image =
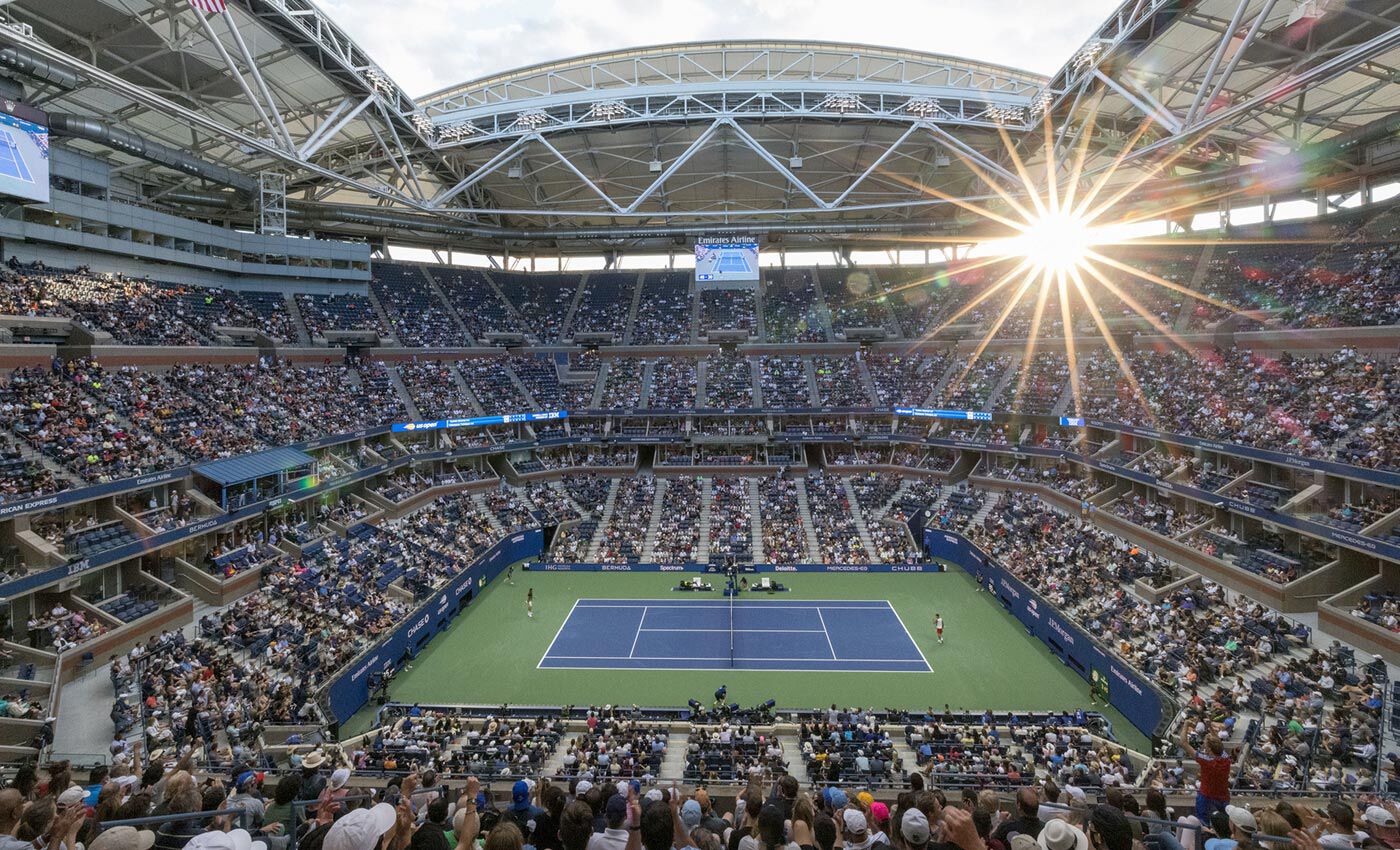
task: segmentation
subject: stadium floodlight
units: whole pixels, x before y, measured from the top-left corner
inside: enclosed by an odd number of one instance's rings
[[[939,100],[935,98],[915,98],[908,101],[904,107],[906,111],[919,116],[925,118],[935,115],[940,112],[941,108]]]
[[[1025,107],[995,104],[990,104],[986,111],[987,116],[996,123],[1003,124],[1016,124],[1025,122],[1026,112]]]
[[[1049,108],[1053,101],[1053,96],[1049,90],[1045,89],[1040,92],[1032,102],[1030,109],[1030,113],[1033,117],[1041,115]]]
[[[381,93],[386,93],[392,91],[393,85],[391,81],[387,75],[379,69],[375,67],[370,67],[365,70],[364,74],[366,79],[370,84],[374,91]]]
[[[516,124],[528,130],[533,130],[541,126],[549,121],[549,114],[541,110],[529,110],[518,114],[516,118]]]
[[[818,109],[823,111],[848,112],[859,109],[862,105],[859,96],[851,94],[829,94],[818,104]]]
[[[627,108],[621,101],[604,101],[593,104],[589,112],[590,117],[602,120],[614,120],[622,117],[627,114]]]
[[[1076,54],[1073,58],[1071,63],[1072,67],[1075,71],[1079,71],[1094,64],[1102,50],[1103,44],[1101,41],[1095,40],[1084,45]]]
[[[424,137],[431,137],[437,134],[437,128],[425,112],[420,110],[411,114],[410,119],[417,131]]]
[[[458,141],[476,134],[480,132],[479,128],[470,122],[462,122],[458,123],[446,125],[439,128],[439,138],[444,141]]]

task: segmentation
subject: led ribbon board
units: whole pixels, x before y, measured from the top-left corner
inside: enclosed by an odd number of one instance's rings
[[[966,411],[919,408],[901,407],[893,409],[896,415],[901,415],[918,417],[948,419],[978,421],[992,421],[992,413],[988,411]]]
[[[468,418],[445,419],[392,424],[390,431],[395,433],[433,431],[437,430],[543,421],[561,420],[568,417],[568,411],[557,411],[516,413]]]

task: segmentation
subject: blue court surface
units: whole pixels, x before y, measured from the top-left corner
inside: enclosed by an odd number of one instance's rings
[[[544,669],[731,669],[799,671],[929,672],[931,668],[889,602],[884,600],[774,600],[734,601],[732,610],[728,599],[581,599],[576,602],[537,667]]]
[[[33,179],[16,143],[8,130],[0,130],[0,175],[32,183]]]

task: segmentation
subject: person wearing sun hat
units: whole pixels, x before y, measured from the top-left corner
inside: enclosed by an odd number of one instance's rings
[[[87,850],[150,850],[156,839],[155,833],[149,830],[139,830],[130,826],[114,826],[104,830],[87,845]]]
[[[1076,826],[1062,818],[1055,818],[1046,823],[1036,838],[1037,843],[1041,850],[1089,850],[1089,843],[1087,835]]]

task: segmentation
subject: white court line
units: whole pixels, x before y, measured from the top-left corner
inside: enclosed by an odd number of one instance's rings
[[[767,656],[762,657],[736,657],[734,661],[809,661],[813,664],[828,664],[832,661],[847,661],[854,664],[867,663],[890,663],[913,664],[918,663],[917,659],[908,658],[892,659],[777,659]],[[554,655],[551,660],[639,660],[648,661],[652,660],[675,661],[676,656],[574,656]],[[688,657],[687,660],[702,661],[729,661],[729,655],[721,657]],[[686,668],[662,668],[648,667],[647,669],[688,669]],[[923,672],[921,671],[894,671],[898,672]]]
[[[691,628],[643,628],[638,631],[655,632],[716,633],[805,633],[816,634],[825,633],[821,630],[795,629],[713,629]]]
[[[903,622],[902,619],[891,603],[886,600],[886,605],[895,616],[910,642],[914,646],[920,657],[930,673],[934,672],[931,664],[929,664],[921,649],[913,638],[907,627]]]
[[[821,607],[816,608],[822,627],[822,632],[825,636],[828,644],[832,660],[839,660],[835,652],[833,643],[828,632],[822,613]]]
[[[828,659],[817,659],[820,663],[828,665],[836,664],[841,666],[830,666],[819,668],[773,668],[769,667],[737,668],[737,672],[746,672],[769,673],[775,672],[802,673],[853,672],[879,674],[905,674],[922,675],[929,671],[915,670],[883,669],[870,669],[858,666],[859,661],[832,661]],[[579,670],[609,672],[635,669],[645,672],[690,672],[735,669],[727,667],[676,667],[655,665],[638,668],[611,666],[562,665],[557,667],[541,668],[547,670]],[[722,659],[697,659],[730,662],[727,656]],[[912,658],[898,663],[915,663]]]
[[[795,600],[793,604],[785,605],[741,602],[736,603],[736,607],[742,607],[752,610],[762,609],[773,610],[789,610],[802,611],[817,607],[823,607],[823,603],[841,600]],[[649,607],[644,603],[659,602],[685,602],[681,600],[667,600],[663,599],[643,600],[638,599],[636,604],[627,604],[623,601],[594,604],[589,600],[579,600],[584,608],[628,608]],[[890,604],[884,600],[867,600],[879,604],[827,606],[835,610],[888,610]],[[685,604],[678,604],[655,606],[672,610],[715,608],[726,607],[727,603],[708,605],[695,604],[708,600],[695,600]]]
[[[564,628],[571,618],[575,610],[578,606],[580,600],[576,599],[569,613],[561,623],[546,651],[537,665],[537,669],[543,669],[541,666],[544,659],[548,657]]]
[[[634,637],[634,641],[629,652],[629,658],[633,658],[637,644],[639,640],[648,610],[648,606],[643,606],[642,611],[642,615],[639,621]]]

